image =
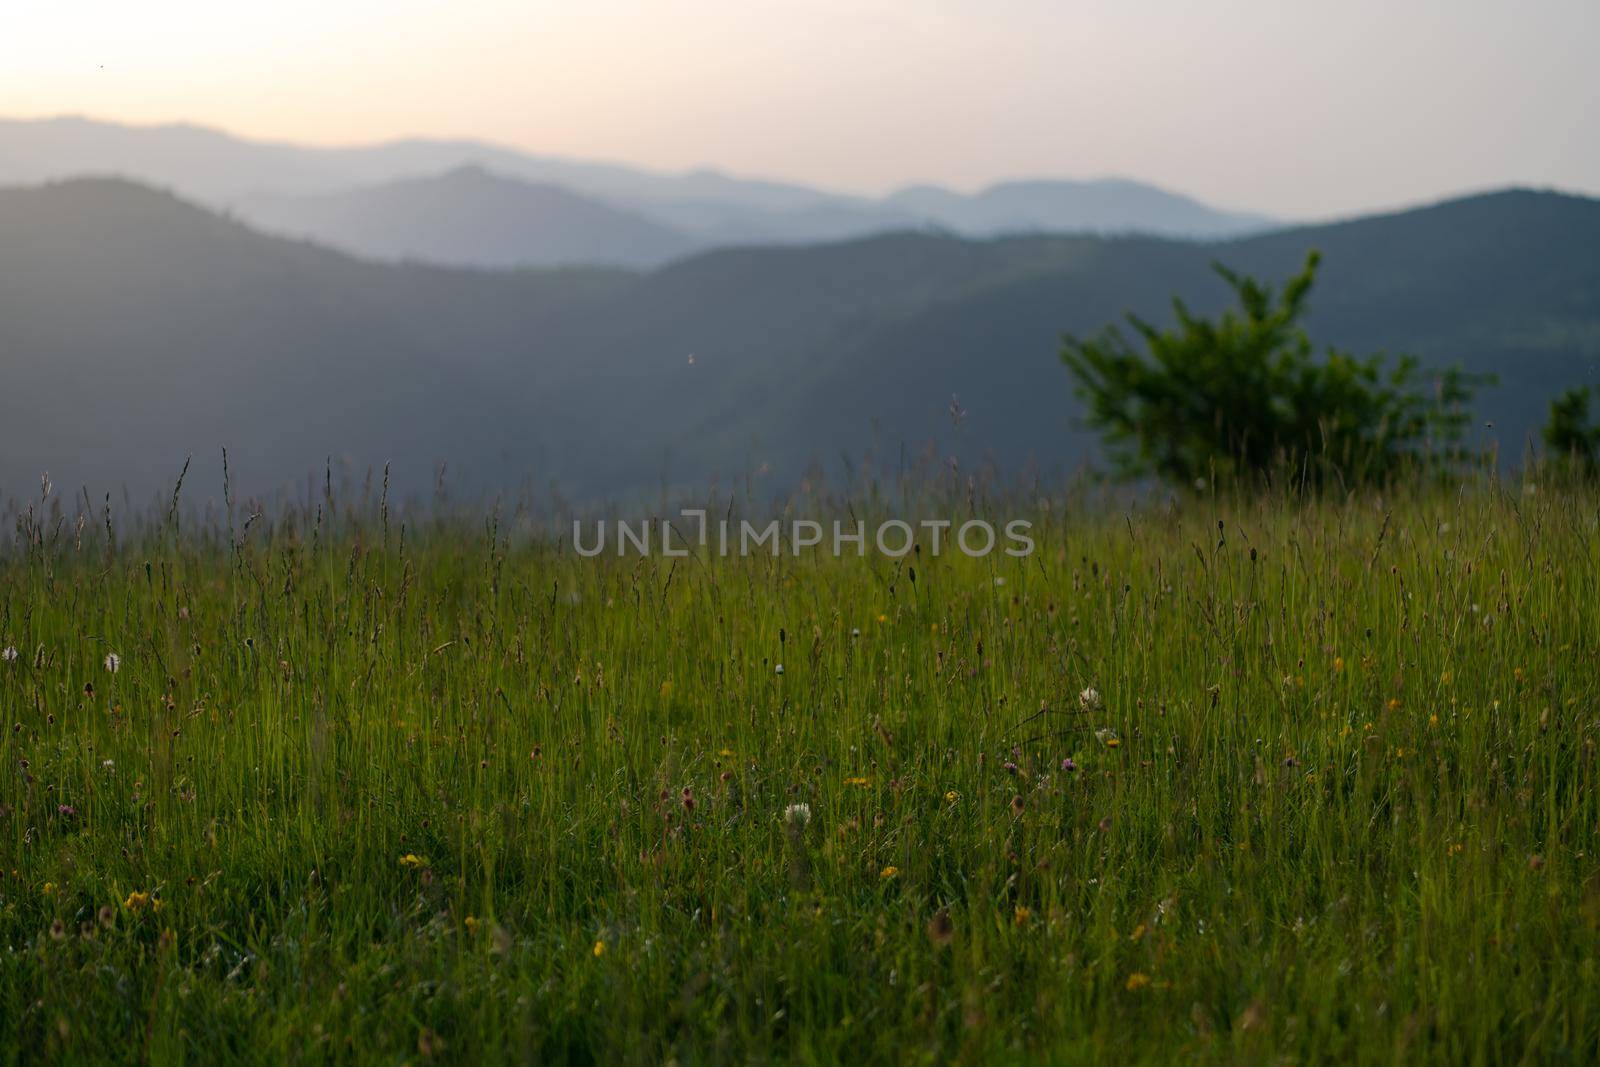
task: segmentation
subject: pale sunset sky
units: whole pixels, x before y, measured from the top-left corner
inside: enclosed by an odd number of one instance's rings
[[[1405,204],[1514,182],[1600,192],[1600,0],[787,0],[458,0],[284,0],[262,3],[0,0],[0,118],[34,118],[69,114],[136,123],[191,121],[254,138],[321,144],[364,143],[411,135],[479,138],[534,152],[617,161],[674,171],[702,165],[874,195],[918,180],[971,189],[1002,178],[1127,176],[1156,183],[1226,206],[1306,219]]]

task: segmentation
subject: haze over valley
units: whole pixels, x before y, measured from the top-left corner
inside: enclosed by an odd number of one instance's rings
[[[1071,471],[1095,458],[1057,354],[1061,333],[1092,334],[1130,310],[1163,321],[1174,293],[1200,311],[1219,307],[1226,290],[1209,269],[1213,260],[1270,278],[1285,274],[1314,246],[1327,257],[1309,323],[1319,340],[1360,351],[1383,349],[1498,374],[1501,384],[1483,394],[1484,436],[1518,459],[1555,386],[1595,380],[1600,360],[1600,273],[1590,252],[1600,238],[1600,202],[1556,193],[1514,190],[1353,221],[1203,242],[1143,235],[1048,234],[988,236],[918,226],[828,242],[696,250],[662,225],[560,188],[460,169],[437,179],[396,179],[376,189],[335,246],[392,241],[397,220],[431,236],[438,266],[393,243],[369,260],[266,232],[234,214],[129,179],[74,179],[0,190],[0,355],[8,383],[0,405],[9,445],[0,458],[0,492],[26,497],[45,470],[62,486],[154,494],[195,454],[190,490],[203,495],[220,488],[220,446],[229,447],[237,485],[262,494],[303,483],[330,458],[352,477],[391,462],[397,489],[427,492],[441,463],[464,490],[558,485],[576,498],[597,499],[758,476],[762,488],[780,494],[810,472],[847,480],[866,459],[892,472],[935,450],[1013,476],[1025,469]],[[659,251],[632,264],[509,269],[524,230],[418,206],[454,186],[508,218],[533,204],[548,224]],[[791,194],[736,184],[727,201],[771,210]],[[296,204],[336,205],[352,195],[301,190]]]

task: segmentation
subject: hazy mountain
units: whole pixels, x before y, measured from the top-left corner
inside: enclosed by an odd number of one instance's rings
[[[408,179],[344,192],[312,195],[256,195],[235,201],[232,208],[240,217],[266,231],[306,237],[342,251],[383,260],[409,260],[442,265],[492,267],[604,263],[631,266],[655,266],[698,246],[687,235],[636,215],[549,185],[499,177],[469,165],[435,178]]]
[[[1190,198],[1132,181],[1113,179],[1096,181],[1044,181],[1012,182],[995,185],[969,197],[934,186],[913,186],[888,197],[889,204],[965,235],[976,236],[1029,232],[1092,233],[1139,233],[1201,238],[1229,237],[1269,229],[1275,224],[1267,217],[1219,211]]]
[[[393,457],[410,486],[425,485],[435,458],[474,463],[485,478],[511,477],[510,469],[496,467],[502,427],[520,424],[539,385],[537,325],[565,301],[589,302],[630,277],[593,271],[487,273],[371,264],[305,243],[269,237],[148,188],[117,180],[81,180],[41,188],[0,190],[0,492],[25,495],[47,469],[66,492],[88,483],[100,491],[126,484],[141,494],[174,475],[188,451],[199,454],[192,485],[217,490],[218,448],[233,446],[235,482],[248,492],[304,477],[330,455],[367,463]],[[519,425],[517,472],[529,465],[538,430]],[[518,382],[520,396],[504,395],[506,380]]]
[[[777,491],[817,460],[832,477],[871,450],[889,467],[934,441],[971,463],[987,455],[1013,471],[1029,459],[1070,469],[1090,455],[1057,354],[1060,332],[1091,333],[1130,309],[1161,320],[1175,292],[1201,312],[1220,306],[1227,291],[1207,266],[1213,257],[1265,277],[1282,277],[1315,245],[1327,263],[1312,303],[1313,336],[1364,351],[1382,347],[1499,372],[1503,383],[1478,405],[1513,454],[1557,387],[1600,378],[1600,201],[1515,191],[1420,210],[1209,246],[1147,238],[1025,237],[980,241],[917,232],[814,247],[741,249],[701,254],[649,273],[578,271],[462,271],[366,263],[311,245],[267,235],[129,182],[91,181],[0,192],[0,492],[26,496],[46,469],[64,491],[86,483],[94,496],[125,482],[143,499],[196,453],[189,490],[214,497],[220,486],[215,450],[230,447],[236,486],[250,493],[308,477],[330,453],[359,471],[392,459],[398,489],[427,490],[436,461],[449,460],[461,485],[561,484],[573,495],[601,495],[669,481],[701,485],[713,473]],[[952,393],[966,413],[957,427],[949,416]]]
[[[167,188],[214,207],[232,208],[253,219],[262,211],[317,215],[323,226],[358,229],[363,223],[342,218],[341,211],[363,215],[369,186],[440,176],[464,167],[480,167],[504,178],[557,187],[681,233],[698,246],[829,241],[928,226],[978,237],[1014,232],[1140,232],[1178,236],[1220,237],[1260,230],[1269,220],[1218,211],[1190,199],[1132,182],[1034,182],[1000,185],[970,197],[931,188],[912,189],[881,199],[835,194],[791,184],[731,177],[709,169],[667,175],[630,167],[534,155],[480,142],[412,139],[365,147],[319,148],[246,140],[193,125],[133,127],[78,118],[0,122],[0,184],[24,184],[88,175],[118,175]],[[313,207],[299,206],[298,198],[340,194]],[[497,260],[467,261],[488,267]]]

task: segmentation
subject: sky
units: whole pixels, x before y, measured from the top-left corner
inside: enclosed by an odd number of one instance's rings
[[[100,0],[0,0],[0,116],[18,119],[73,114],[130,122],[190,121],[257,138],[324,144],[368,143],[408,135],[482,138],[533,152],[625,162],[672,171],[702,166],[874,195],[916,181],[969,190],[1006,178],[1125,176],[1152,182],[1225,206],[1297,218],[1331,217],[1513,183],[1600,192],[1600,0],[609,0],[454,0],[278,0],[274,3]]]

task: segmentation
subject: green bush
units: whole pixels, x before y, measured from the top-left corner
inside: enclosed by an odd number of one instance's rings
[[[1600,427],[1591,423],[1589,409],[1592,390],[1588,387],[1571,388],[1551,402],[1550,418],[1543,430],[1543,438],[1551,456],[1556,461],[1586,475],[1592,475],[1600,470]]]
[[[1100,431],[1124,476],[1154,476],[1183,483],[1212,478],[1286,478],[1296,485],[1387,480],[1405,468],[1443,469],[1469,458],[1462,443],[1473,391],[1490,380],[1452,367],[1424,380],[1415,358],[1356,357],[1330,348],[1319,358],[1300,321],[1321,257],[1311,251],[1302,270],[1290,278],[1279,292],[1216,264],[1215,268],[1233,289],[1238,305],[1213,321],[1193,315],[1181,300],[1175,300],[1176,327],[1160,330],[1133,314],[1127,319],[1145,347],[1142,352],[1114,325],[1093,341],[1065,337],[1062,356],[1087,407],[1087,424]]]

